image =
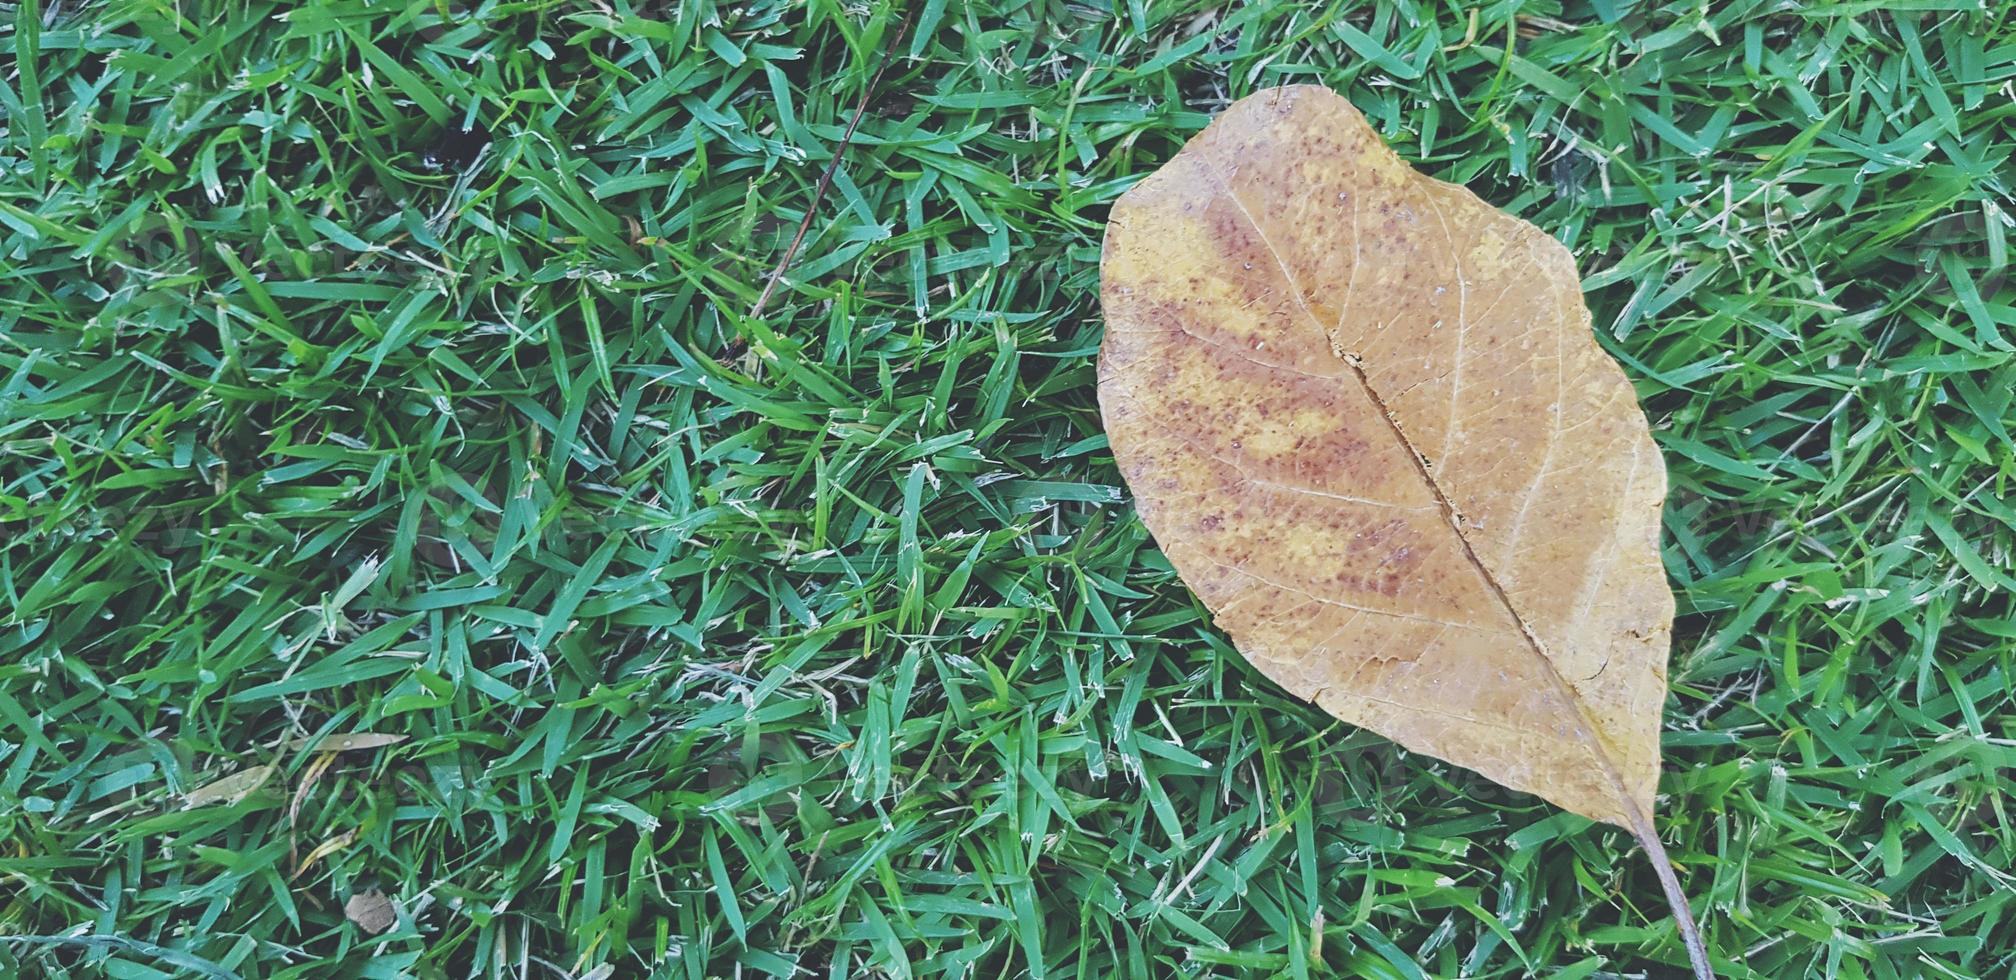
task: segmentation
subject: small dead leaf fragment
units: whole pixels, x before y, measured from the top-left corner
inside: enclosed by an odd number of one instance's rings
[[[1630,382],[1594,339],[1572,255],[1546,233],[1454,186],[1419,175],[1389,149],[1348,100],[1317,86],[1264,91],[1236,103],[1113,207],[1104,244],[1099,398],[1114,455],[1159,546],[1245,656],[1277,683],[1342,719],[1637,835],[1650,852],[1695,955],[1691,923],[1652,824],[1673,601],[1657,548],[1666,472]]]
[[[298,822],[298,814],[313,787],[334,763],[339,756],[335,753],[319,753],[310,763],[299,778],[288,807],[288,824],[291,829]]]
[[[358,833],[357,828],[352,828],[324,841],[316,846],[295,868],[287,878],[290,882],[298,878],[322,858],[345,849],[353,843]]]
[[[380,748],[403,743],[411,737],[403,734],[366,733],[333,734],[322,738],[310,737],[294,739],[284,743],[288,750],[312,749],[318,752],[337,752]]]
[[[185,796],[183,804],[185,810],[215,804],[232,805],[242,800],[264,785],[275,773],[274,766],[261,765],[249,768],[211,782],[191,791]]]
[[[345,904],[344,913],[346,918],[371,934],[383,934],[396,924],[396,912],[391,901],[381,891],[371,890],[353,894]]]

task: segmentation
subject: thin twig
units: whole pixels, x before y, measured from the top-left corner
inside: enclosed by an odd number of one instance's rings
[[[750,313],[751,320],[760,317],[775,289],[795,258],[845,152],[849,147],[871,97],[907,35],[911,23],[910,15],[906,14],[875,72],[864,88],[850,121],[827,166],[822,174],[795,234],[777,266],[771,272],[764,288]]]

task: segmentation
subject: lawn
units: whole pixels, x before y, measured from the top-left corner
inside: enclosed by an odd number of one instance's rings
[[[1142,529],[1113,465],[1094,400],[1100,239],[1107,208],[1236,96],[1315,81],[1348,95],[1408,160],[1542,226],[1574,249],[1600,341],[1627,367],[1672,472],[1664,556],[1678,602],[1659,824],[1724,977],[2007,977],[2016,965],[2016,441],[2016,292],[2008,278],[2016,199],[2016,3],[2006,0],[1305,4],[848,3],[27,0],[0,7],[0,976],[47,977],[1670,976],[1686,959],[1644,855],[1629,837],[1343,725],[1267,683],[1229,647]],[[811,229],[760,316],[750,314],[808,210]],[[819,179],[864,95],[866,109],[822,200]]]

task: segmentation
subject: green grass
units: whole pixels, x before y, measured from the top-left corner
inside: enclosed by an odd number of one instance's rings
[[[1652,876],[1630,838],[1340,725],[1262,681],[1215,632],[1131,513],[1093,403],[1098,251],[1105,208],[1239,94],[1316,80],[1348,94],[1406,157],[1549,229],[1576,250],[1600,335],[1637,382],[1673,474],[1665,557],[1680,600],[1660,823],[1724,976],[2007,977],[2016,963],[2015,858],[2016,291],[2007,279],[2016,171],[2016,7],[2006,0],[1795,3],[1290,5],[921,3],[793,269],[760,323],[746,318],[902,13],[870,3],[29,1],[0,11],[0,974],[38,977],[1084,976],[1660,976],[1685,962]],[[420,158],[444,126],[472,118],[498,137],[474,165],[429,172]],[[397,903],[398,923],[378,937],[344,921],[345,900],[376,888]],[[316,738],[366,731],[406,741],[328,754]]]

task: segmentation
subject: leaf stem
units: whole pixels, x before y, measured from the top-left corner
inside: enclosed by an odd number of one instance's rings
[[[1624,802],[1634,836],[1645,850],[1668,902],[1697,980],[1714,980],[1713,969],[1686,896],[1673,872],[1671,862],[1651,821],[1627,795]]]

